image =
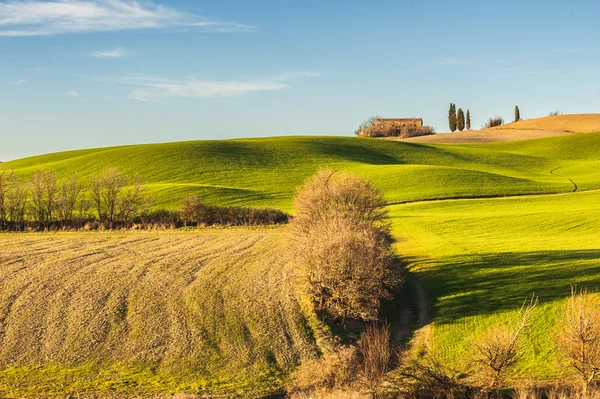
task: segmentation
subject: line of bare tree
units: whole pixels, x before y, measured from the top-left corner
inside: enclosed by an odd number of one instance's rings
[[[279,210],[266,208],[228,207],[208,205],[193,195],[184,199],[179,210],[152,209],[152,199],[139,174],[131,177],[114,168],[109,168],[84,181],[75,174],[60,180],[54,172],[39,170],[25,180],[12,171],[0,168],[0,231],[78,229],[109,229],[138,227],[145,228],[177,228],[187,226],[207,226],[216,225],[239,226],[281,224],[289,222],[289,215]]]
[[[109,168],[91,178],[90,182],[84,182],[75,174],[60,180],[54,172],[39,170],[27,179],[22,179],[12,171],[0,169],[0,230],[22,230],[29,228],[45,230],[55,228],[69,227],[77,228],[90,221],[97,221],[111,224],[115,223],[130,224],[134,218],[149,211],[153,202],[139,176],[131,178],[114,168]]]

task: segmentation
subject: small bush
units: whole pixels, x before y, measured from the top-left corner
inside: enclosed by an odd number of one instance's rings
[[[551,111],[549,114],[549,116],[554,116],[563,115],[563,113],[564,112],[556,110],[558,111]]]
[[[266,208],[261,209],[241,207],[220,207],[207,205],[203,203],[195,196],[189,196],[183,202],[181,209],[181,217],[186,225],[207,226],[217,225],[228,226],[243,226],[280,224],[287,223],[289,219],[289,215],[279,210]]]
[[[484,126],[484,128],[489,128],[503,125],[504,123],[504,119],[501,117],[496,117],[492,118],[489,118],[488,120]]]
[[[502,384],[507,374],[521,357],[521,342],[526,329],[530,324],[531,315],[538,302],[536,298],[532,298],[528,305],[524,304],[521,310],[521,318],[518,324],[513,328],[501,325],[494,326],[479,337],[477,341],[473,342],[473,346],[475,351],[475,362],[479,364],[484,378],[487,382],[487,389],[494,393]]]

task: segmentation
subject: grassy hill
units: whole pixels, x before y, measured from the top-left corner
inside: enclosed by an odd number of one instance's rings
[[[85,179],[108,167],[115,167],[130,174],[139,173],[149,186],[158,207],[175,208],[185,196],[195,193],[208,203],[275,207],[290,211],[295,187],[301,185],[304,179],[322,167],[352,170],[370,179],[385,192],[389,202],[401,202],[437,198],[497,196],[523,194],[568,192],[574,189],[573,185],[565,176],[586,180],[585,188],[600,188],[600,180],[593,167],[594,151],[598,150],[600,133],[590,133],[580,135],[536,140],[522,146],[513,143],[457,146],[428,145],[372,139],[321,137],[295,137],[218,141],[203,141],[131,146],[75,151],[38,156],[5,163],[4,167],[13,168],[20,174],[26,176],[39,169],[54,170],[61,176],[77,173]],[[589,154],[580,162],[578,154]],[[557,168],[565,169],[550,173]]]
[[[511,123],[490,129],[493,130],[503,130],[507,129],[526,130],[539,130],[560,131],[583,132],[595,132],[600,131],[600,114],[567,114],[565,115],[556,115],[538,118],[529,119]]]
[[[455,144],[516,141],[570,135],[585,132],[596,132],[600,131],[600,114],[570,114],[568,115],[558,115],[524,120],[503,125],[497,127],[478,130],[474,130],[417,137],[402,140],[407,142],[422,143]]]
[[[491,324],[508,320],[534,291],[542,301],[534,316],[534,329],[526,341],[527,353],[517,372],[517,378],[555,379],[566,376],[551,335],[572,284],[598,289],[600,282],[600,133],[581,134],[517,142],[454,145],[424,144],[372,139],[321,137],[299,137],[174,143],[106,148],[51,154],[6,163],[24,177],[41,168],[55,171],[62,177],[76,172],[85,179],[111,165],[129,173],[140,173],[157,199],[157,206],[175,208],[183,197],[194,192],[209,203],[275,207],[290,211],[295,188],[320,167],[353,170],[382,188],[390,204],[397,252],[404,256],[429,293],[433,318],[424,335],[443,361],[458,369],[464,368],[472,337]],[[265,231],[243,230],[169,233],[21,235],[4,236],[0,241],[0,328],[2,340],[0,363],[15,365],[0,372],[1,394],[39,396],[39,392],[65,392],[79,387],[83,390],[141,390],[145,392],[243,392],[248,396],[276,391],[297,362],[316,353],[315,344],[291,291],[282,251],[283,228]]]

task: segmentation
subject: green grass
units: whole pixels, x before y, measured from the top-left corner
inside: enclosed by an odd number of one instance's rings
[[[509,321],[534,291],[542,303],[535,312],[534,328],[526,340],[526,356],[518,366],[517,377],[556,379],[565,373],[553,340],[553,330],[571,285],[600,289],[600,206],[600,184],[600,132],[507,143],[456,145],[417,144],[371,139],[320,137],[297,137],[218,141],[203,141],[105,148],[44,155],[10,162],[3,165],[26,177],[41,168],[55,171],[61,176],[77,173],[85,179],[107,167],[116,167],[130,174],[140,173],[152,191],[157,207],[176,208],[186,195],[196,193],[208,203],[223,205],[269,206],[291,211],[295,187],[321,167],[350,170],[370,179],[383,190],[388,201],[397,204],[390,207],[398,253],[406,258],[429,292],[434,307],[430,338],[434,349],[445,362],[461,369],[469,353],[471,339],[493,323]],[[172,379],[168,373],[145,374],[147,369],[118,369],[108,381],[97,380],[98,388],[121,379],[130,381],[140,377],[148,391],[190,390],[181,387],[199,382],[234,389],[248,385],[281,384],[288,370],[277,368],[271,373],[269,361],[256,363],[269,377],[263,380],[243,376],[232,382],[221,375]],[[214,279],[227,297],[247,273],[242,269],[224,268]],[[241,325],[270,325],[278,316],[255,309]],[[270,259],[253,258],[262,274],[271,268]],[[30,373],[33,386],[45,384],[44,371]],[[231,342],[244,342],[244,330],[233,330]],[[219,363],[231,375],[236,374],[225,366],[237,363],[230,359]],[[3,372],[5,378],[25,371],[8,369]],[[403,204],[399,203],[423,200],[441,200]]]
[[[6,163],[3,167],[14,168],[20,175],[27,176],[39,169],[54,170],[62,177],[75,173],[86,179],[108,167],[116,167],[129,174],[139,173],[151,189],[157,207],[176,208],[185,196],[194,193],[211,204],[230,205],[269,206],[291,211],[294,191],[306,177],[322,167],[351,170],[371,179],[384,190],[390,203],[436,198],[477,197],[523,194],[567,192],[573,190],[573,185],[565,176],[581,179],[582,189],[600,188],[600,172],[589,172],[599,165],[593,155],[597,153],[600,132],[517,143],[478,145],[429,145],[372,139],[321,137],[295,137],[218,141],[204,141],[128,146],[76,151],[38,156]],[[577,159],[578,152],[586,155]],[[567,148],[563,154],[559,148]]]
[[[398,238],[397,251],[407,257],[434,301],[433,318],[433,347],[435,352],[451,365],[461,368],[467,367],[465,361],[470,355],[470,343],[478,334],[494,323],[503,323],[515,317],[522,303],[534,293],[540,299],[540,306],[534,313],[533,328],[525,343],[526,356],[518,365],[517,376],[525,378],[556,379],[564,376],[564,369],[559,364],[560,355],[555,345],[554,328],[560,322],[562,308],[572,285],[593,290],[600,288],[600,191],[553,196],[476,200],[443,201],[396,206],[392,207],[394,234]]]

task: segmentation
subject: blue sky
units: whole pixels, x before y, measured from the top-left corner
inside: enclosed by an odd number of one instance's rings
[[[517,103],[524,118],[543,116],[556,109],[568,113],[600,112],[600,23],[600,3],[596,1],[426,1],[303,1],[299,2],[211,0],[164,1],[100,0],[0,0],[0,160],[71,149],[138,143],[283,135],[351,135],[359,123],[373,114],[391,117],[421,117],[440,132],[446,131],[448,103],[471,110],[473,126],[478,128],[487,117],[499,115],[509,120]]]

